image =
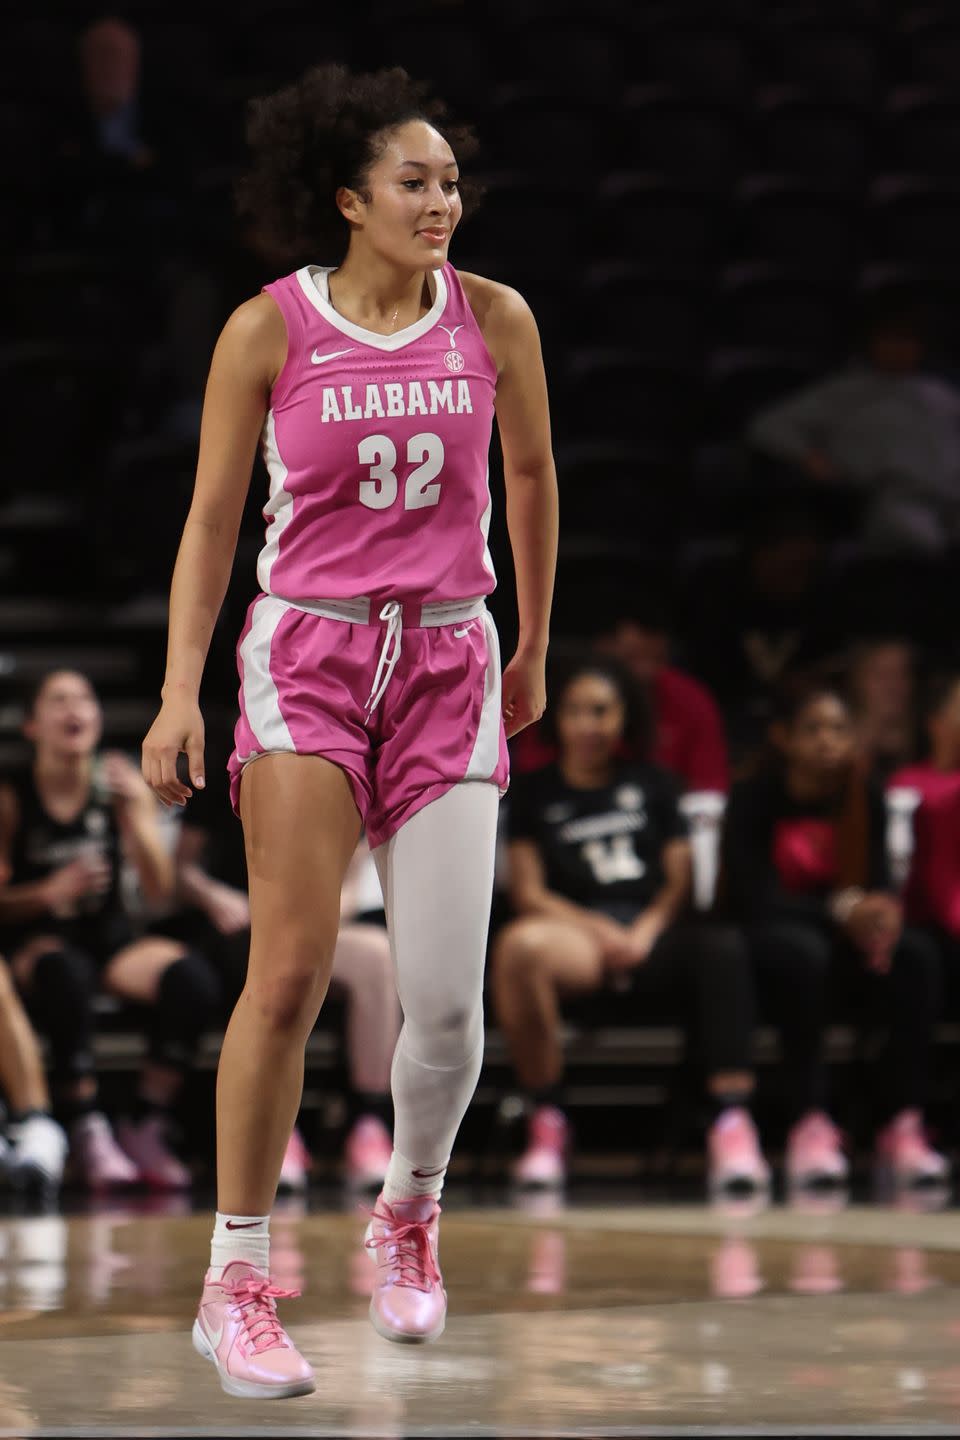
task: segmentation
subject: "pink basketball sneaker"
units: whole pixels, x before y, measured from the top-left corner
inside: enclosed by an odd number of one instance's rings
[[[137,1165],[121,1149],[115,1139],[105,1116],[99,1112],[91,1112],[77,1120],[71,1130],[71,1159],[75,1176],[81,1183],[94,1190],[106,1189],[116,1185],[130,1185],[138,1183],[141,1177]]]
[[[741,1107],[726,1109],[711,1126],[708,1136],[708,1165],[709,1187],[712,1193],[733,1189],[754,1190],[767,1190],[771,1182],[770,1170],[762,1155],[756,1128],[748,1111]]]
[[[949,1173],[949,1161],[927,1143],[920,1111],[910,1108],[895,1116],[877,1138],[877,1159],[882,1166],[890,1167],[895,1183],[903,1185],[928,1185],[943,1181]]]
[[[387,1204],[381,1195],[378,1199],[365,1235],[365,1245],[377,1267],[377,1277],[370,1306],[370,1317],[376,1331],[387,1340],[403,1343],[420,1343],[437,1339],[444,1331],[447,1300],[438,1261],[438,1226],[440,1206],[431,1196],[419,1197]]]
[[[811,1111],[792,1128],[788,1137],[786,1160],[787,1179],[790,1185],[801,1187],[823,1184],[841,1185],[847,1182],[850,1167],[841,1148],[841,1133],[826,1114],[820,1111]]]
[[[242,1398],[282,1398],[311,1393],[315,1387],[314,1371],[296,1349],[276,1315],[276,1299],[297,1297],[301,1292],[274,1287],[267,1275],[245,1261],[234,1261],[225,1267],[221,1280],[213,1280],[208,1270],[192,1335],[193,1344],[198,1353],[215,1364],[223,1391]]]
[[[154,1189],[175,1191],[189,1188],[193,1182],[190,1171],[173,1153],[168,1144],[163,1116],[152,1116],[137,1124],[125,1121],[118,1124],[117,1137],[124,1152],[137,1165],[142,1179]]]
[[[345,1143],[344,1158],[346,1178],[350,1185],[359,1189],[382,1187],[392,1155],[392,1140],[386,1127],[376,1115],[364,1115],[359,1117],[349,1132]]]
[[[527,1149],[513,1166],[512,1177],[516,1184],[525,1187],[559,1188],[564,1185],[566,1178],[566,1153],[569,1143],[569,1127],[565,1116],[561,1110],[552,1106],[539,1106],[529,1119]]]

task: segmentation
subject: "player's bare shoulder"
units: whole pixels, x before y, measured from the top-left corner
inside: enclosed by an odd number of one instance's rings
[[[537,335],[536,323],[529,306],[521,294],[510,286],[476,274],[457,271],[465,294],[499,372],[503,369],[516,345]]]
[[[227,319],[218,341],[217,350],[233,363],[247,372],[271,386],[285,364],[287,349],[286,323],[276,302],[267,293],[262,293],[240,304]]]

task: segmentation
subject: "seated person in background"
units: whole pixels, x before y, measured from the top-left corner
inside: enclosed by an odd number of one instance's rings
[[[918,731],[916,707],[916,661],[912,645],[902,638],[891,637],[859,641],[850,654],[848,686],[860,751],[873,777],[881,781],[893,771],[915,759],[918,747]]]
[[[948,1162],[925,1143],[922,1115],[926,1094],[933,1029],[939,1007],[940,969],[935,949],[921,933],[903,928],[901,908],[890,887],[886,849],[887,818],[882,792],[868,781],[858,765],[854,723],[848,701],[831,686],[815,683],[793,687],[783,698],[771,732],[772,754],[760,773],[733,786],[726,814],[722,841],[721,904],[724,916],[744,926],[755,968],[760,1006],[780,1028],[794,1120],[787,1143],[787,1178],[795,1185],[845,1181],[849,1170],[838,1131],[828,1115],[827,1077],[821,1049],[833,991],[858,1015],[880,1012],[890,1033],[884,1099],[888,1121],[878,1140],[878,1154],[901,1184],[935,1180],[945,1176]]]
[[[927,708],[928,759],[897,771],[888,782],[891,790],[903,789],[916,791],[920,802],[914,814],[914,849],[904,899],[908,919],[934,936],[944,961],[944,973],[950,1013],[956,1014],[960,997],[960,673],[953,671],[939,676],[931,687]]]
[[[624,611],[596,636],[596,650],[621,662],[647,693],[653,720],[652,762],[672,772],[685,792],[725,792],[729,783],[727,752],[721,715],[711,695],[698,681],[670,664],[670,636],[663,605],[653,598]],[[556,747],[542,721],[522,731],[511,746],[517,773],[537,768],[556,758]]]
[[[159,899],[173,890],[173,865],[159,835],[156,802],[135,765],[120,753],[98,753],[103,712],[87,677],[67,669],[51,671],[40,680],[27,702],[24,732],[34,747],[33,763],[0,787],[0,859],[9,869],[9,881],[0,888],[0,925],[12,972],[32,1019],[50,1042],[56,1103],[68,1127],[78,1177],[93,1187],[145,1182],[161,1188],[183,1188],[191,1177],[169,1147],[169,1117],[198,1040],[216,1010],[219,991],[216,976],[202,955],[160,935],[136,939],[120,895],[121,858],[128,856],[146,896]],[[98,1105],[93,1053],[94,997],[100,985],[111,994],[149,1008],[149,1056],[116,1141]]]
[[[709,1139],[710,1181],[715,1188],[737,1183],[762,1188],[770,1181],[750,1115],[752,1008],[749,968],[737,938],[711,926],[683,923],[691,882],[690,851],[674,780],[656,764],[621,757],[625,741],[632,756],[643,756],[649,719],[642,692],[622,666],[602,657],[588,657],[570,667],[554,696],[547,732],[557,745],[557,762],[513,781],[508,814],[510,893],[518,917],[497,935],[492,956],[492,991],[498,1023],[504,1032],[516,1072],[530,1100],[529,1144],[514,1173],[520,1184],[562,1184],[569,1128],[562,1110],[560,1002],[611,985],[630,994],[630,1009],[639,1019],[648,1003],[666,1000],[673,1011],[694,1014],[713,1115]]]
[[[351,1123],[344,1147],[344,1174],[351,1185],[380,1188],[392,1153],[391,1063],[401,1026],[400,1008],[376,869],[365,841],[361,841],[347,874],[341,896],[341,926],[334,955],[331,989],[342,992],[346,1001],[346,1047],[351,1089],[348,1100]],[[250,918],[242,830],[229,808],[224,768],[208,764],[208,789],[196,792],[184,815],[177,857],[178,897],[187,910],[174,920],[179,933],[210,956],[219,969],[229,1015],[244,985],[249,947]],[[294,1129],[285,1155],[280,1180],[281,1189],[303,1190],[311,1158],[298,1128]],[[218,795],[213,775],[224,776],[222,795]]]
[[[900,287],[892,287],[869,300],[863,353],[849,368],[778,401],[755,417],[746,434],[750,446],[804,474],[818,486],[829,485],[862,497],[861,534],[866,553],[876,555],[938,555],[960,536],[960,394],[952,385],[923,370],[926,350],[926,318],[915,297]]]
[[[39,1045],[11,978],[7,965],[0,959],[0,1089],[10,1109],[10,1121],[5,1135],[0,1127],[0,1177],[18,1186],[39,1185],[49,1193],[60,1186],[68,1141],[62,1129],[52,1118],[50,1098]]]

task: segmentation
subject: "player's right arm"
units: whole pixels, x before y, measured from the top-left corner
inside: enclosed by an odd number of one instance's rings
[[[261,295],[240,306],[227,321],[215,348],[205,394],[197,471],[192,501],[181,539],[170,591],[167,662],[161,709],[143,744],[143,775],[164,804],[184,804],[193,792],[177,779],[177,754],[186,751],[191,782],[202,789],[204,734],[198,693],[212,634],[227,589],[255,454],[269,404],[270,390],[286,359],[286,329],[278,307],[267,295]]]

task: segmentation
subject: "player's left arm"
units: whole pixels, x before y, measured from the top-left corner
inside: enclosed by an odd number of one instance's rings
[[[485,339],[498,368],[496,411],[503,452],[508,529],[515,567],[519,625],[518,649],[503,676],[503,709],[508,738],[540,718],[546,705],[545,667],[556,566],[558,534],[558,489],[552,450],[548,398],[539,334],[531,309],[515,290],[488,282],[490,289],[484,324]]]

